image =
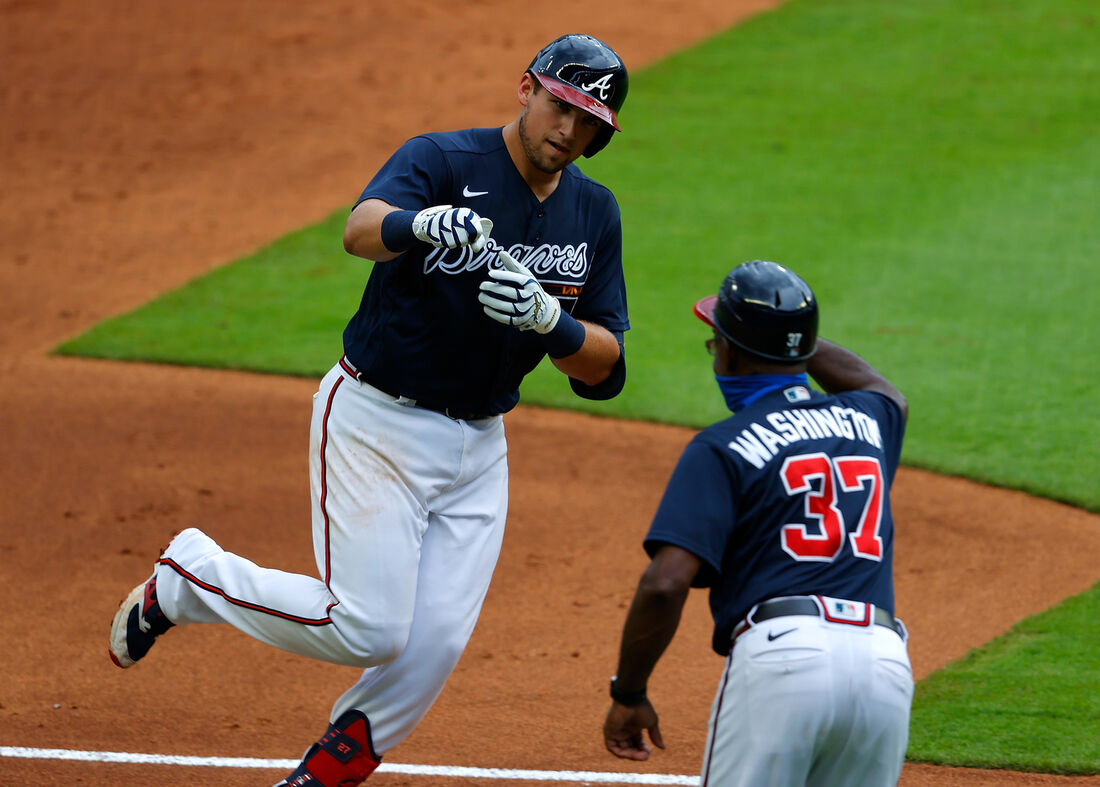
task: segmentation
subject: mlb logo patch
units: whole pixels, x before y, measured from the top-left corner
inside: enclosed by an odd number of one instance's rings
[[[841,599],[826,597],[820,597],[826,620],[857,625],[868,625],[870,621],[870,605],[863,602],[857,602]]]
[[[795,403],[809,400],[811,398],[809,390],[804,386],[798,385],[800,386],[793,386],[784,390],[784,395],[789,402]]]

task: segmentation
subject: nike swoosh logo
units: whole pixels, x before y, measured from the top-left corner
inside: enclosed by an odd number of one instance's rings
[[[463,196],[468,198],[486,195],[490,192],[486,191],[471,191],[469,186],[464,186],[463,192]]]
[[[797,628],[793,628],[779,633],[778,634],[769,632],[767,637],[769,641],[773,641],[778,638],[797,630]]]

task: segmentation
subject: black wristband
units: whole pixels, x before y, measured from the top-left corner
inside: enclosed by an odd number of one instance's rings
[[[587,332],[583,325],[562,309],[557,324],[549,333],[542,335],[543,345],[550,357],[556,359],[563,358],[573,354],[580,350],[586,339]]]
[[[407,210],[397,210],[386,215],[381,222],[380,234],[383,245],[391,252],[404,252],[413,246],[418,240],[412,228],[413,221],[417,215],[417,211]]]
[[[613,700],[618,703],[628,707],[632,707],[638,705],[647,700],[646,690],[643,686],[642,690],[630,691],[621,689],[616,686],[617,677],[612,677],[610,683],[610,695]]]

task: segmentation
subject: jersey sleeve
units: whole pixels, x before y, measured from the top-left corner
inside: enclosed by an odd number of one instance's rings
[[[689,551],[703,562],[704,568],[694,582],[696,587],[710,586],[719,576],[727,543],[735,527],[736,511],[730,465],[722,460],[715,446],[697,436],[684,450],[667,486],[644,543],[647,553],[652,557],[662,545],[670,544]]]
[[[418,211],[439,203],[441,196],[451,192],[452,172],[446,159],[438,145],[426,137],[421,136],[410,139],[399,148],[373,177],[357,200],[356,205],[367,199],[378,199],[401,209]]]

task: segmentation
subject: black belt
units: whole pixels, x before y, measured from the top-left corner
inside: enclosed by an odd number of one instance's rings
[[[359,382],[367,384],[406,406],[413,406],[442,414],[454,420],[478,420],[495,417],[491,414],[486,414],[464,409],[435,404],[393,393],[382,388],[365,378],[363,374],[344,356],[340,362],[342,369]]]
[[[887,610],[873,606],[873,619],[860,621],[842,619],[830,616],[823,601],[811,596],[802,596],[769,600],[761,603],[734,628],[733,636],[734,640],[751,626],[773,618],[792,616],[812,616],[835,622],[858,626],[877,625],[886,627],[894,631],[904,640],[907,636],[904,625]]]
[[[425,409],[442,414],[454,420],[479,420],[493,417],[493,415],[444,406],[436,405],[418,400],[409,400],[409,405]]]

